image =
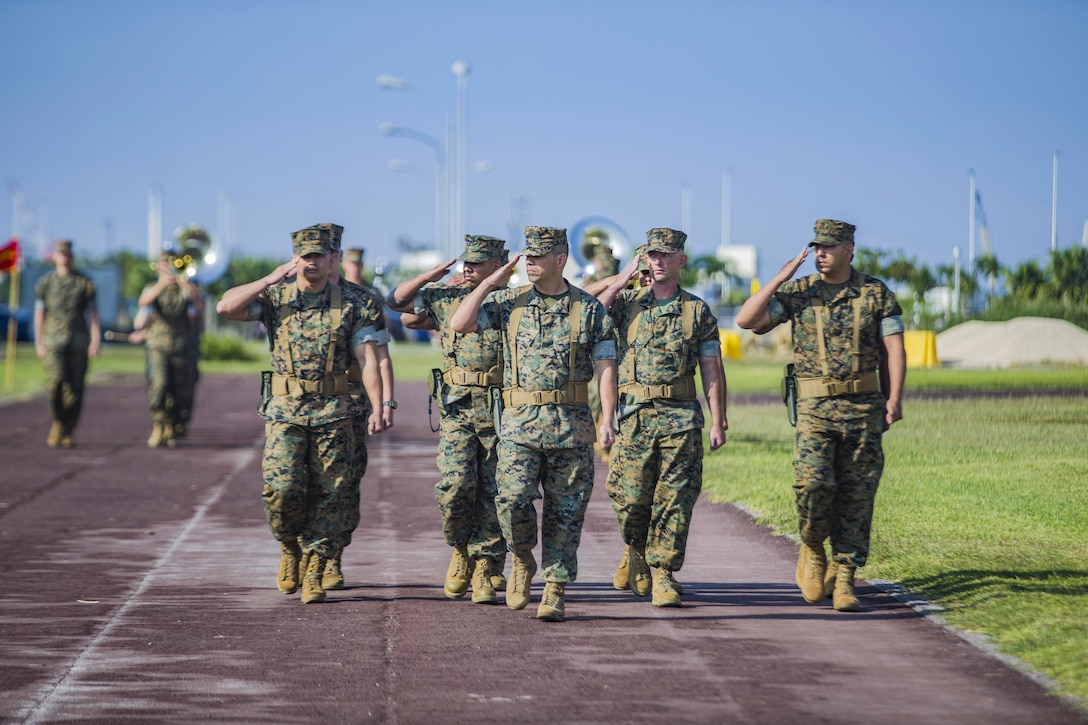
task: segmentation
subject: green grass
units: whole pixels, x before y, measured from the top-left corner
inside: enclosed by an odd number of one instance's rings
[[[1088,397],[910,398],[914,391],[1088,390],[1088,366],[971,371],[941,368],[909,371],[903,421],[895,425],[885,439],[887,464],[877,501],[870,562],[862,576],[896,581],[941,607],[949,625],[984,635],[1003,652],[1016,657],[1057,682],[1062,692],[1088,704],[1088,420]],[[793,433],[781,404],[730,405],[729,445],[705,461],[705,491],[714,501],[742,504],[763,524],[785,535],[796,531],[791,466]],[[730,394],[777,392],[783,364],[778,361],[753,359],[726,363]],[[441,362],[437,346],[395,343],[391,352],[398,381],[426,381],[428,370]],[[111,343],[91,365],[92,383],[117,374],[144,375],[143,347]],[[19,345],[13,389],[0,387],[0,401],[41,392],[44,376],[31,345]],[[201,361],[202,373],[254,375],[267,366],[266,347],[254,341],[255,362]]]
[[[1015,656],[1055,681],[1063,692],[1088,703],[1088,455],[1088,398],[1028,398],[908,399],[904,417],[885,437],[886,468],[877,499],[870,563],[862,571],[864,577],[896,581],[944,609],[941,614],[952,627],[984,635],[1004,653]],[[791,468],[793,434],[780,404],[735,406],[730,415],[731,430],[725,454],[706,457],[704,489],[713,501],[742,503],[761,523],[785,535],[796,531]]]

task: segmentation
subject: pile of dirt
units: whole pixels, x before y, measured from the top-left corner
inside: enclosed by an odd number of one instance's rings
[[[1015,366],[1050,363],[1071,363],[1088,364],[1088,331],[1064,320],[1034,317],[1021,317],[1003,322],[970,321],[950,328],[937,335],[937,356],[942,364],[970,368],[1004,368]]]

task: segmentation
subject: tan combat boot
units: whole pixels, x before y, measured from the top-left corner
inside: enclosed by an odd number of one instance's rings
[[[826,553],[822,543],[816,549],[804,543],[801,543],[795,577],[804,599],[811,603],[817,603],[825,598],[824,589],[824,579],[827,567]]]
[[[833,560],[828,560],[828,564],[824,579],[824,598],[831,597],[834,589],[839,564]]]
[[[341,568],[341,554],[337,554],[328,558],[326,565],[322,574],[322,589],[327,590],[336,590],[344,588],[344,580]]]
[[[301,600],[303,604],[325,602],[326,594],[322,586],[322,576],[327,563],[328,559],[315,552],[309,552],[305,554],[307,564],[305,575],[302,582],[302,591]]]
[[[844,565],[838,565],[833,592],[833,607],[836,611],[851,612],[858,612],[861,608],[854,590],[854,580],[856,567]]]
[[[536,562],[531,552],[527,552],[523,557],[514,553],[512,576],[506,594],[506,603],[509,608],[516,610],[522,609],[529,603],[531,594],[531,581],[537,570]]]
[[[491,561],[487,558],[481,557],[476,560],[472,577],[472,595],[471,599],[473,603],[478,603],[493,604],[497,602],[497,596],[495,590],[491,584]]]
[[[75,446],[72,431],[62,428],[62,433],[58,444],[60,448],[70,449]]]
[[[446,575],[444,585],[444,591],[447,598],[455,599],[463,597],[469,586],[469,577],[470,561],[466,546],[455,546]]]
[[[631,544],[628,548],[629,556],[629,573],[628,584],[632,592],[638,596],[643,597],[650,595],[652,586],[652,577],[649,565],[646,561],[643,549]]]
[[[621,560],[614,574],[613,583],[614,589],[622,591],[630,588],[629,581],[629,546],[625,546],[624,552]]]
[[[565,614],[565,583],[553,582],[546,582],[536,617],[544,621],[563,622]]]
[[[162,444],[171,449],[176,448],[177,442],[174,431],[174,426],[168,423],[161,426]]]
[[[503,573],[505,561],[505,557],[490,559],[490,571],[489,575],[492,588],[496,591],[505,591],[507,587],[507,580]]]
[[[285,594],[292,594],[297,590],[299,583],[299,562],[302,557],[301,550],[296,541],[286,542],[281,542],[281,559],[277,584],[280,591]]]
[[[46,442],[48,447],[53,448],[57,447],[59,445],[63,432],[63,425],[58,421],[53,421]]]
[[[672,572],[659,566],[653,569],[652,594],[652,605],[656,607],[681,607],[681,596]]]
[[[150,448],[156,448],[163,444],[163,426],[158,423],[153,423],[153,426],[151,434],[147,442],[147,446]]]

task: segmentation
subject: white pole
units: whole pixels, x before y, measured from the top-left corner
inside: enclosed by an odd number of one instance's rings
[[[722,176],[722,227],[721,236],[722,240],[721,245],[722,250],[719,256],[724,259],[725,250],[731,243],[731,205],[730,201],[731,189],[730,178],[727,171],[723,169]]]
[[[974,269],[974,245],[975,235],[976,209],[975,202],[976,198],[975,187],[975,178],[972,170],[969,170],[969,246],[968,267],[972,272]]]
[[[161,189],[157,186],[151,186],[148,191],[148,244],[147,248],[149,260],[157,260],[162,250],[162,206]]]
[[[691,212],[690,195],[689,188],[686,183],[682,185],[681,204],[681,232],[688,233],[690,226],[690,216]]]
[[[452,256],[454,250],[458,248],[454,230],[454,213],[453,208],[456,196],[454,178],[454,171],[456,159],[455,148],[455,124],[447,112],[445,119],[445,137],[442,170],[443,175],[442,184],[442,237],[440,241],[436,240],[436,249],[445,249],[447,259]]]
[[[457,178],[456,201],[456,219],[453,238],[459,240],[464,235],[467,222],[467,199],[468,195],[467,160],[468,151],[467,130],[467,78],[469,71],[468,65],[462,61],[457,61],[452,65],[452,70],[457,79],[457,158],[456,170]]]
[[[1057,243],[1057,210],[1058,188],[1058,151],[1053,152],[1053,168],[1052,191],[1052,221],[1051,244],[1051,252],[1056,251]]]
[[[958,317],[960,310],[960,265],[959,261],[960,255],[960,250],[958,246],[953,249],[954,263],[954,291],[953,295],[954,313]]]

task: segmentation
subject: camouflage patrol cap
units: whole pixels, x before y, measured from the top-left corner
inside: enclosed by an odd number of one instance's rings
[[[358,264],[362,264],[365,251],[363,248],[348,248],[345,253],[345,261]]]
[[[494,237],[478,235],[465,235],[466,246],[464,252],[459,258],[462,262],[477,263],[485,262],[497,257],[501,257],[504,251],[505,240],[499,239]]]
[[[294,254],[301,257],[310,254],[329,254],[332,250],[330,229],[322,229],[318,226],[311,226],[292,233]]]
[[[525,226],[526,247],[523,254],[530,256],[542,256],[548,254],[557,244],[567,244],[566,229],[538,226]]]
[[[815,224],[815,237],[808,246],[818,245],[823,246],[834,246],[844,243],[854,243],[855,226],[846,222],[828,219],[818,219]]]
[[[56,242],[54,248],[55,253],[71,256],[72,254],[72,241],[69,239],[63,239]]]
[[[319,229],[329,232],[330,251],[335,253],[340,251],[341,245],[341,240],[344,229],[343,227],[333,223],[322,223],[315,226]]]
[[[654,251],[669,254],[683,251],[687,236],[684,232],[666,228],[655,228],[647,232],[647,243],[644,248],[646,252]]]
[[[649,271],[649,264],[648,259],[645,255],[647,245],[641,245],[636,251],[639,260],[638,265],[638,272]]]

